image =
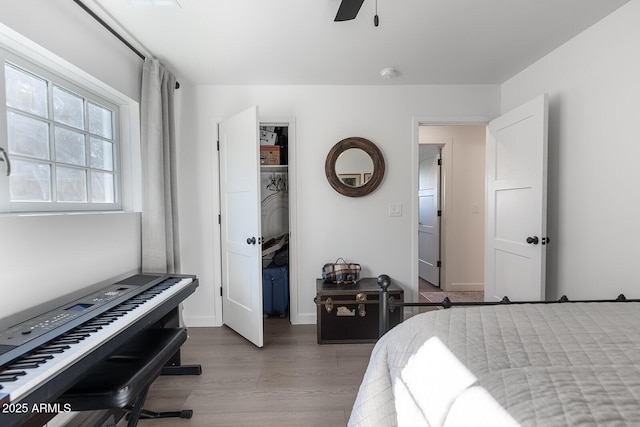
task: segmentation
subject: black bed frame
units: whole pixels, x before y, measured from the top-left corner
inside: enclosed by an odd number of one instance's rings
[[[500,301],[490,302],[452,302],[447,296],[440,302],[419,302],[415,303],[407,302],[401,302],[398,300],[390,297],[387,289],[391,283],[391,278],[384,274],[377,277],[377,282],[380,287],[379,308],[379,337],[382,337],[389,329],[389,313],[393,311],[397,308],[408,307],[430,307],[437,306],[446,309],[457,306],[485,306],[498,305],[521,304],[546,304],[569,303],[591,303],[614,302],[640,302],[640,299],[627,299],[622,293],[614,300],[570,300],[564,295],[559,299],[555,301],[511,301],[506,295]]]

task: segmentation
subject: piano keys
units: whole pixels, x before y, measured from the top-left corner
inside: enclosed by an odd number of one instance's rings
[[[5,406],[28,408],[52,401],[75,383],[88,370],[106,358],[139,332],[157,323],[171,312],[175,312],[178,304],[195,291],[199,281],[193,276],[141,274],[133,276],[56,309],[0,332],[0,396]],[[21,425],[31,414],[0,413],[0,425],[6,426]]]

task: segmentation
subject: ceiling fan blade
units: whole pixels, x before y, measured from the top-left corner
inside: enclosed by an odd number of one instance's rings
[[[335,18],[334,22],[353,20],[357,15],[364,1],[365,0],[342,0]]]

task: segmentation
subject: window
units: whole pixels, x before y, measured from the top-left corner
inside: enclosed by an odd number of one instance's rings
[[[5,54],[0,74],[0,88],[4,120],[0,119],[0,146],[5,146],[11,162],[11,175],[8,180],[8,186],[0,187],[0,196],[12,212],[38,211],[117,210],[122,208],[119,151],[119,106],[45,68]]]

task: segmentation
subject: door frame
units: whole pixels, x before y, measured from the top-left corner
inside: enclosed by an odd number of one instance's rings
[[[480,125],[486,126],[495,117],[485,116],[413,116],[412,121],[411,160],[411,212],[412,230],[417,230],[419,222],[418,213],[418,179],[419,147],[420,143],[419,136],[419,127],[424,126],[432,126],[445,125],[449,126]],[[451,166],[447,160],[451,158],[452,150],[451,140],[441,139],[428,143],[442,144],[442,159],[445,169],[445,177],[441,184],[442,190],[441,201],[442,217],[440,233],[442,243],[441,248],[441,261],[446,251],[446,229],[445,225],[446,217],[446,178],[452,176],[446,172]],[[411,241],[411,290],[415,302],[419,301],[418,232],[412,232]],[[440,287],[443,291],[443,285],[446,281],[446,269],[441,269]]]
[[[304,317],[299,315],[298,288],[297,225],[297,190],[296,167],[297,162],[296,137],[296,127],[295,118],[291,116],[258,116],[258,125],[279,125],[288,127],[288,174],[289,216],[289,293],[290,297],[289,308],[289,321],[293,324],[306,324]],[[223,326],[222,299],[221,291],[222,287],[221,242],[220,224],[218,224],[213,236],[214,242],[214,294],[215,322],[216,326]],[[216,147],[219,138],[217,125],[227,117],[214,117],[212,121],[214,163],[215,161],[214,191],[213,195],[217,211],[211,213],[211,221],[217,222],[220,211],[220,180],[219,175],[220,171],[219,164],[220,159],[219,152]],[[260,167],[258,160],[256,167]]]
[[[288,266],[289,280],[289,320],[291,324],[299,324],[301,323],[298,311],[298,278],[297,235],[297,190],[296,169],[297,159],[295,118],[291,116],[261,116],[259,119],[259,126],[267,125],[270,126],[288,126],[288,146],[287,188],[288,196],[289,224],[289,262]]]

